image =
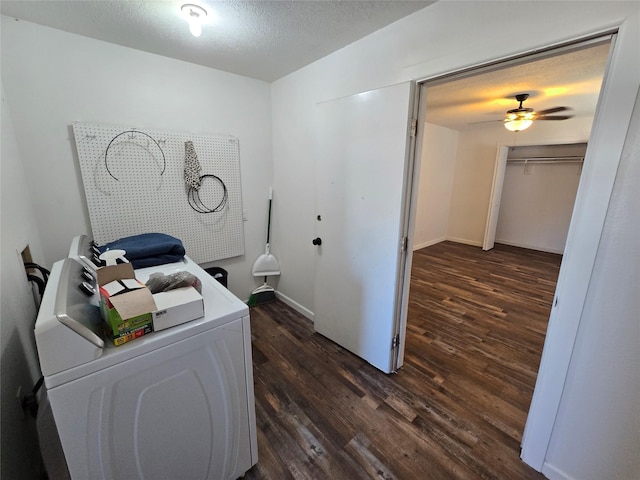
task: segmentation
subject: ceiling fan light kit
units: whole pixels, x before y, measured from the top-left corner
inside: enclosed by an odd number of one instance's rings
[[[547,114],[568,110],[568,107],[556,107],[549,109],[536,112],[531,108],[527,108],[523,107],[523,103],[530,95],[526,93],[515,95],[516,100],[519,102],[519,108],[506,111],[506,116],[504,121],[504,125],[506,129],[514,132],[518,132],[527,129],[532,125],[534,120],[565,120],[571,118],[571,116],[550,116]]]
[[[505,128],[513,132],[518,132],[524,130],[528,128],[532,125],[534,117],[532,111],[531,113],[517,114],[508,114],[504,122]]]

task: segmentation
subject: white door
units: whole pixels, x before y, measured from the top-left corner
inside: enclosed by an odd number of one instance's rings
[[[494,174],[489,207],[482,249],[486,251],[494,248],[495,238],[500,207],[502,191],[503,187],[506,168],[507,157],[510,148],[506,146],[500,146],[498,149],[494,169]]]
[[[405,199],[410,187],[410,152],[412,144],[409,131],[413,109],[414,83],[408,82],[322,103],[317,105],[316,144],[316,239],[317,257],[315,279],[315,330],[387,373],[394,371],[403,362],[399,356],[405,332],[401,331],[403,280],[407,252],[403,245],[406,241]]]

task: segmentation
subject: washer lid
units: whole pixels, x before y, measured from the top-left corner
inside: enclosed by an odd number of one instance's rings
[[[45,373],[45,385],[50,389],[122,362],[127,361],[154,350],[191,337],[203,332],[220,326],[232,321],[249,315],[249,307],[242,302],[189,258],[185,257],[184,261],[141,269],[135,271],[137,280],[145,282],[152,273],[157,272],[168,274],[186,270],[194,274],[202,281],[202,295],[204,302],[204,317],[157,332],[153,332],[119,346],[115,347],[111,341],[107,340],[99,358],[48,376]]]

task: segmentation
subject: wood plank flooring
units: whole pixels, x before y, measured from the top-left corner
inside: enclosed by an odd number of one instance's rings
[[[259,456],[259,463],[244,476],[248,479],[435,479],[541,479],[545,478],[519,460],[520,442],[533,390],[561,256],[499,245],[490,252],[448,241],[414,252],[414,257],[404,366],[394,375],[385,375],[357,357],[313,331],[312,323],[279,301],[252,308],[251,317]]]

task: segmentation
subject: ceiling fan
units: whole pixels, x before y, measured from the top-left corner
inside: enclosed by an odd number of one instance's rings
[[[511,131],[517,132],[525,129],[532,125],[533,121],[542,120],[565,120],[573,117],[572,116],[562,115],[548,115],[550,114],[568,110],[568,107],[561,106],[535,112],[532,108],[527,108],[523,107],[523,102],[529,97],[529,93],[523,93],[515,96],[515,100],[519,102],[519,108],[508,110],[504,120],[504,127]]]

